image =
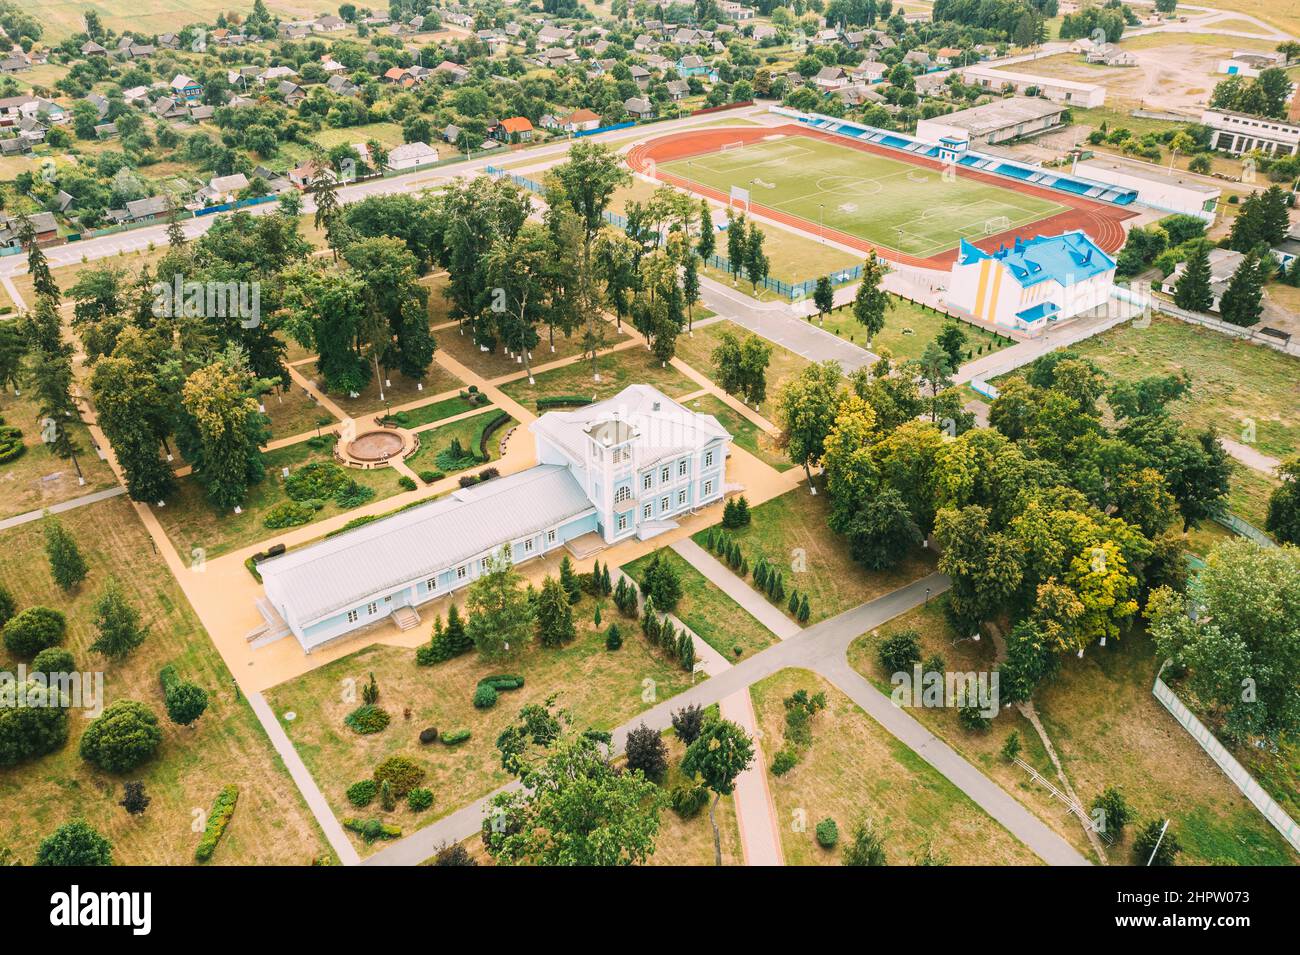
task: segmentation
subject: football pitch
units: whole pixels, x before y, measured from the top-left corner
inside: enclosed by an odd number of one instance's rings
[[[751,202],[795,216],[809,223],[813,232],[820,225],[896,251],[924,258],[955,248],[961,238],[975,240],[1009,229],[1025,226],[1065,210],[1063,205],[963,177],[944,177],[940,171],[810,137],[779,135],[763,141],[725,148],[715,153],[660,164],[661,171],[728,194],[733,185],[750,190]]]

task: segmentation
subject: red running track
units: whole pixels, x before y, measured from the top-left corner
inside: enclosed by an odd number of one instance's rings
[[[834,135],[796,124],[789,124],[777,127],[727,127],[671,134],[635,145],[627,154],[627,163],[636,171],[645,173],[648,161],[655,163],[654,178],[726,204],[729,197],[716,189],[661,171],[660,164],[719,151],[723,145],[737,142],[752,143],[774,135],[802,135],[942,172],[944,165],[936,160]],[[958,166],[957,175],[1014,192],[1037,196],[1067,207],[1064,211],[1029,224],[979,239],[972,244],[991,252],[1001,245],[1011,245],[1015,239],[1082,229],[1105,251],[1113,254],[1123,246],[1126,235],[1122,222],[1138,214],[1127,209],[1023,183]],[[816,224],[794,215],[751,201],[751,208],[763,216],[812,234],[823,234],[835,241],[863,252],[873,252],[898,263],[947,270],[957,256],[957,247],[922,259],[828,227],[820,232]]]

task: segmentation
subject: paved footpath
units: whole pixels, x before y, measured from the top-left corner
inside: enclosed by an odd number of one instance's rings
[[[708,308],[738,325],[811,361],[837,360],[845,374],[876,363],[878,356],[819,327],[805,319],[796,316],[788,303],[780,302],[761,303],[740,291],[701,275],[701,298]]]
[[[357,850],[353,847],[346,834],[268,703],[260,692],[248,692],[246,696],[255,714],[263,726],[269,738],[337,856],[344,865],[355,865],[361,862]]]
[[[824,676],[988,813],[1045,862],[1055,865],[1086,865],[1090,862],[1065,840],[981,772],[900,709],[848,665],[845,652],[854,639],[947,590],[949,582],[942,574],[933,574],[821,623],[746,659],[722,673],[640,713],[613,733],[614,751],[623,751],[628,731],[642,724],[664,731],[670,727],[672,712],[691,703],[706,707],[747,689],[763,678],[789,667],[807,668]],[[475,834],[482,825],[482,809],[491,795],[394,843],[364,861],[363,865],[417,865],[432,856],[440,845],[462,840]]]
[[[719,705],[722,717],[739,725],[749,734],[754,744],[754,758],[749,767],[737,777],[732,798],[736,814],[744,863],[748,866],[776,866],[785,865],[775,806],[768,784],[768,764],[762,750],[762,741],[758,734],[758,725],[749,689],[745,688],[721,700]]]
[[[673,543],[671,548],[782,641],[801,633],[801,628],[770,602],[690,538],[684,538]]]
[[[119,485],[115,486],[78,497],[49,505],[45,507],[0,520],[0,531],[41,519],[47,513],[62,513],[83,506],[112,498],[126,493],[126,487]]]

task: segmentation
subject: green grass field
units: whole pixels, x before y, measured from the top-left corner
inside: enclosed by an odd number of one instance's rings
[[[662,171],[726,193],[733,186],[748,188],[753,202],[805,219],[815,231],[818,224],[900,252],[923,257],[938,254],[956,246],[960,238],[976,239],[990,233],[1029,224],[1062,211],[1063,207],[1053,202],[963,178],[945,182],[936,171],[829,142],[802,137],[783,137],[723,152],[662,164]]]

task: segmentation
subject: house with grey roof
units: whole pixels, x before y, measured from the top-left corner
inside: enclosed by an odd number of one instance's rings
[[[584,556],[621,541],[647,539],[678,527],[674,519],[721,499],[726,491],[724,466],[732,437],[713,416],[691,411],[649,385],[632,385],[609,399],[570,411],[549,411],[531,425],[539,464],[514,474],[479,483],[334,536],[258,562],[266,597],[257,607],[267,624],[249,637],[293,633],[306,653],[368,626],[389,620],[404,628],[419,623],[417,607],[469,585],[503,558],[516,565],[563,548]]]

